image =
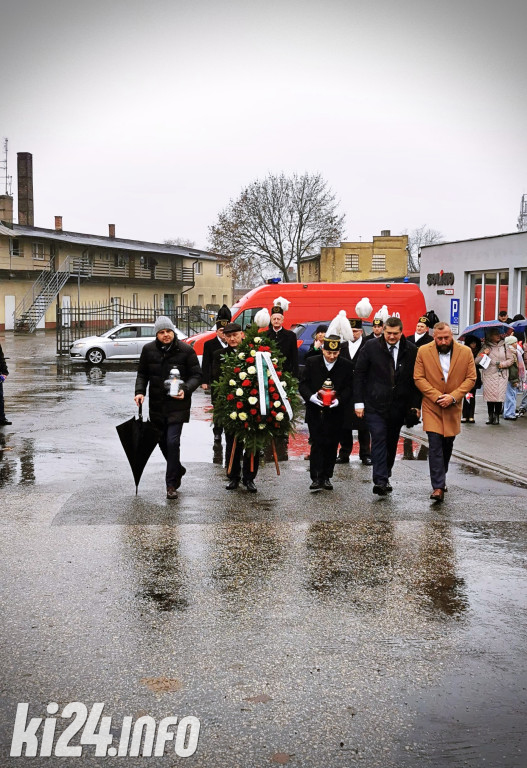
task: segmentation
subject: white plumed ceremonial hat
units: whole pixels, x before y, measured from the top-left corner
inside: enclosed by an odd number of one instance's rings
[[[256,313],[254,317],[254,322],[257,324],[258,328],[264,328],[268,326],[270,322],[270,316],[269,312],[266,308],[262,308]]]
[[[345,310],[340,310],[336,317],[331,322],[326,333],[326,336],[334,335],[335,336],[340,336],[342,340],[350,341],[354,341],[353,333],[349,322]]]
[[[357,317],[362,318],[367,318],[372,313],[373,309],[372,305],[367,297],[363,297],[356,305],[355,310]]]
[[[383,323],[387,320],[390,315],[388,310],[387,305],[384,305],[376,312],[374,317],[382,319]]]

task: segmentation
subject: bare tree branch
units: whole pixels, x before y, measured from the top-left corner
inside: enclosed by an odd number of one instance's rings
[[[288,269],[293,265],[297,266],[303,257],[317,253],[321,247],[339,243],[343,235],[344,215],[338,215],[335,197],[320,174],[306,174],[287,177],[283,174],[267,176],[263,181],[257,180],[244,189],[236,200],[231,200],[228,205],[218,216],[216,223],[209,228],[210,249],[223,255],[229,265],[236,284],[242,276],[259,267],[262,274],[269,265],[279,270],[284,280],[289,281]]]
[[[438,244],[444,241],[444,237],[442,233],[434,229],[428,228],[425,223],[419,227],[414,229],[410,232],[404,230],[401,234],[408,234],[408,269],[411,273],[420,271],[420,248],[426,245]]]

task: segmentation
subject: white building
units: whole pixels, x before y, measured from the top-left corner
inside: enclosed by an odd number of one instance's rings
[[[433,309],[442,321],[451,322],[455,334],[461,333],[467,325],[484,320],[496,319],[500,310],[506,310],[511,318],[520,313],[527,317],[527,232],[514,233],[427,246],[422,247],[421,256],[420,286],[425,298],[427,309]]]

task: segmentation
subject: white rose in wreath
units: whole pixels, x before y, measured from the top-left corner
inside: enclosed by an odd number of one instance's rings
[[[272,362],[275,366],[277,364],[278,360],[277,358],[272,358]]]
[[[247,420],[247,413],[243,412],[240,412],[239,415],[239,419],[243,421]]]
[[[277,400],[273,402],[273,406],[276,408],[279,408],[281,405],[281,401],[279,400]]]
[[[275,418],[278,422],[279,421],[283,420],[284,416],[284,414],[280,412],[280,413],[277,414]]]
[[[245,359],[246,354],[242,352],[238,354],[239,359]]]
[[[243,379],[247,378],[247,373],[242,371],[242,372],[239,373],[239,377],[241,380],[245,380]]]
[[[229,382],[229,385],[232,386],[236,386],[236,384],[235,380],[231,379]]]
[[[231,419],[234,420],[236,419],[238,414],[236,412],[232,412],[229,414]]]
[[[254,337],[254,342],[259,345],[262,340],[262,338],[258,336],[256,337]]]
[[[241,397],[243,396],[243,392],[242,388],[237,388],[235,392],[236,396]]]
[[[256,368],[253,366],[249,366],[247,370],[248,374],[252,374],[251,375],[256,373]]]
[[[256,397],[252,396],[248,398],[248,400],[249,404],[254,405],[258,402],[258,399]]]
[[[259,423],[258,428],[261,430],[265,429],[266,424],[260,424]]]

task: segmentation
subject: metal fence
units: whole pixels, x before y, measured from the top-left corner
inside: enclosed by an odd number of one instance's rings
[[[61,307],[57,306],[56,317],[56,345],[57,353],[61,355],[67,355],[73,342],[83,337],[100,335],[116,325],[123,323],[153,323],[158,316],[163,315],[170,317],[175,326],[188,336],[210,329],[213,325],[216,315],[216,311],[199,307],[178,306],[165,309],[148,305],[137,306],[116,302],[109,305],[97,303],[85,304],[79,306]]]

